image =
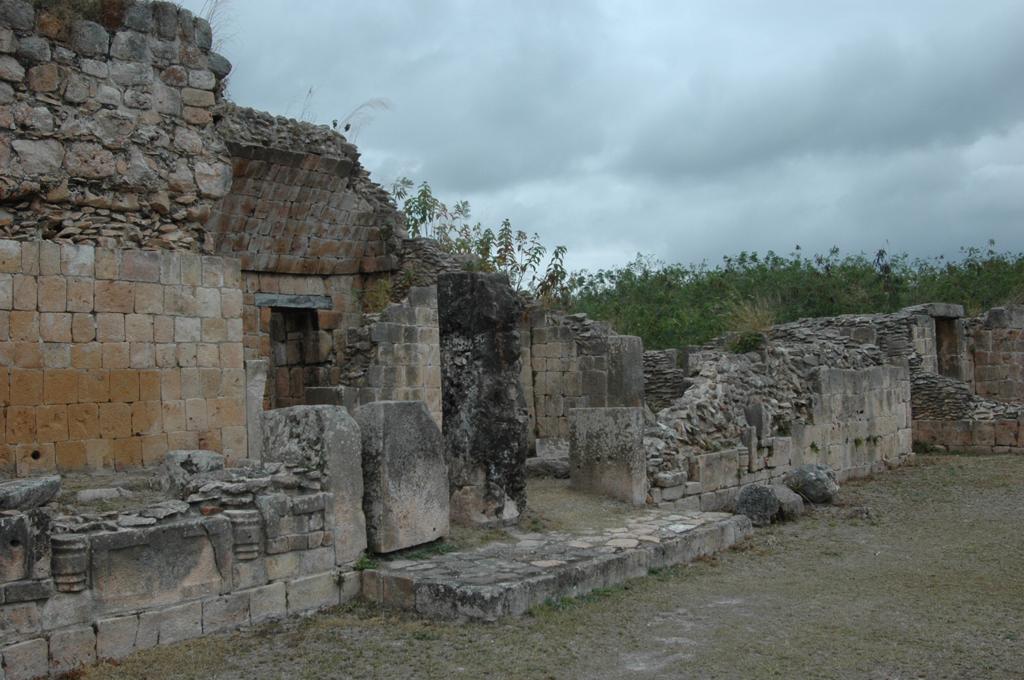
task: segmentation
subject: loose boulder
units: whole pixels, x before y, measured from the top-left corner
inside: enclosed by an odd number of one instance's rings
[[[840,489],[836,479],[835,474],[830,467],[818,464],[807,464],[799,467],[790,472],[784,479],[784,484],[808,502],[822,504],[831,503]]]
[[[21,479],[0,483],[0,510],[14,510],[25,511],[45,505],[49,502],[60,492],[61,484],[60,475]]]
[[[780,504],[779,513],[781,520],[786,521],[797,519],[804,513],[804,502],[802,497],[783,484],[776,484],[769,487],[774,493]]]
[[[780,514],[781,504],[773,488],[761,485],[749,485],[742,488],[738,496],[736,504],[736,513],[748,516],[754,526],[769,526]]]
[[[182,491],[192,476],[224,469],[224,457],[220,454],[212,451],[200,450],[177,450],[166,453],[160,472],[161,490],[177,495]]]

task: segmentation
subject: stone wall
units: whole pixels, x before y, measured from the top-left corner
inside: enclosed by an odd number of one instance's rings
[[[1024,403],[1024,304],[990,309],[984,316],[969,321],[968,332],[973,370],[973,385],[975,393],[979,396],[997,400]]]
[[[60,506],[0,513],[0,534],[5,546],[0,572],[0,659],[7,678],[28,678],[63,673],[105,658],[117,659],[140,650],[344,603],[359,594],[359,577],[350,567],[367,543],[362,518],[361,444],[357,425],[341,410],[323,406],[275,411],[268,416],[266,447],[278,462],[255,463],[243,468],[223,468],[221,457],[205,452],[181,452],[169,457],[163,469],[168,499],[114,512],[65,514]],[[12,553],[5,552],[9,543],[20,547]]]
[[[528,359],[532,365],[532,425],[539,446],[548,444],[542,440],[554,440],[563,449],[570,433],[569,412],[572,408],[640,407],[644,402],[642,345],[638,337],[616,335],[607,323],[594,321],[581,314],[566,315],[558,312],[549,312],[532,319],[531,341]]]
[[[356,149],[333,130],[234,106],[224,106],[218,130],[225,140],[233,163],[230,193],[216,207],[209,225],[217,252],[241,258],[243,270],[250,271],[318,275],[367,273],[397,270],[404,224],[383,189],[369,180],[367,171],[359,164]]]
[[[212,38],[208,23],[169,3],[106,3],[97,22],[62,11],[41,9],[20,0],[4,0],[0,14],[0,230],[4,237],[22,240],[52,239],[107,247],[197,249],[205,244],[203,227],[215,201],[226,195],[232,177],[225,146],[213,125],[213,108],[231,64],[210,50]]]
[[[0,470],[22,476],[53,470],[112,469],[159,464],[168,449],[209,448],[239,459],[246,455],[240,273],[237,260],[183,253],[133,250],[122,251],[51,243],[0,241],[0,379],[5,425]]]
[[[664,350],[644,351],[643,356],[644,390],[646,402],[653,410],[657,411],[670,405],[672,401],[682,396],[689,384],[686,378],[686,370],[679,367],[679,360],[678,351],[674,349]]]

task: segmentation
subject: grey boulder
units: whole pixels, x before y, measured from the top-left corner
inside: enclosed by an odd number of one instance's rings
[[[804,512],[804,501],[799,495],[786,486],[781,484],[776,484],[769,487],[773,492],[778,500],[780,505],[779,512],[780,518],[785,521],[789,520],[793,520],[801,516]]]
[[[787,487],[782,485],[749,485],[742,489],[737,499],[736,508],[737,514],[742,514],[750,518],[753,526],[766,526],[776,521],[791,520],[796,518],[803,514],[804,507],[802,498]]]
[[[830,467],[818,464],[807,464],[799,467],[789,473],[784,479],[784,484],[808,502],[822,504],[831,503],[840,489],[836,479],[835,474]]]
[[[61,484],[61,477],[53,476],[21,479],[0,483],[0,510],[28,510],[42,506],[48,503],[60,492]]]

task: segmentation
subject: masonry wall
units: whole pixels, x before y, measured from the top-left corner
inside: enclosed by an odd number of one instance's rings
[[[132,250],[120,251],[82,246],[0,241],[0,398],[3,404],[3,443],[0,470],[22,476],[48,471],[116,469],[159,464],[167,450],[203,448],[221,451],[233,459],[246,456],[241,277],[237,260],[186,253]]]
[[[5,0],[0,17],[0,235],[21,240],[54,239],[110,247],[153,247],[196,250],[205,244],[203,226],[215,201],[227,194],[231,175],[224,145],[214,127],[212,109],[219,100],[222,84],[231,67],[224,58],[211,51],[212,37],[208,23],[169,3],[104,3],[102,13],[77,18],[69,11],[38,9],[20,0]]]
[[[982,317],[971,322],[968,329],[973,367],[973,384],[975,393],[979,396],[997,400],[1024,403],[1024,306],[1016,305],[991,310]]]

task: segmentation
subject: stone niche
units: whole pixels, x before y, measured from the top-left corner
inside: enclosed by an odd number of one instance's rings
[[[638,506],[646,502],[648,487],[645,455],[643,445],[643,409],[631,407],[570,409],[570,449],[569,456],[571,486],[582,491],[608,496]]]
[[[362,406],[355,411],[354,417],[360,427],[363,447],[364,504],[369,548],[376,553],[386,553],[430,542],[447,535],[449,528],[448,474],[440,431],[422,401],[376,402]]]
[[[478,525],[514,523],[526,507],[525,462],[527,453],[529,418],[521,381],[520,335],[518,330],[522,309],[520,301],[504,275],[462,272],[441,274],[438,279],[438,304],[441,351],[443,426],[446,454],[449,464],[452,520],[460,523]]]
[[[263,417],[264,445],[263,462],[281,462],[314,470],[324,469],[327,475],[326,487],[331,496],[330,506],[325,515],[328,525],[324,529],[333,531],[337,565],[352,563],[359,558],[366,546],[366,525],[362,506],[363,490],[361,439],[359,427],[344,408],[332,406],[296,406],[264,412]]]

